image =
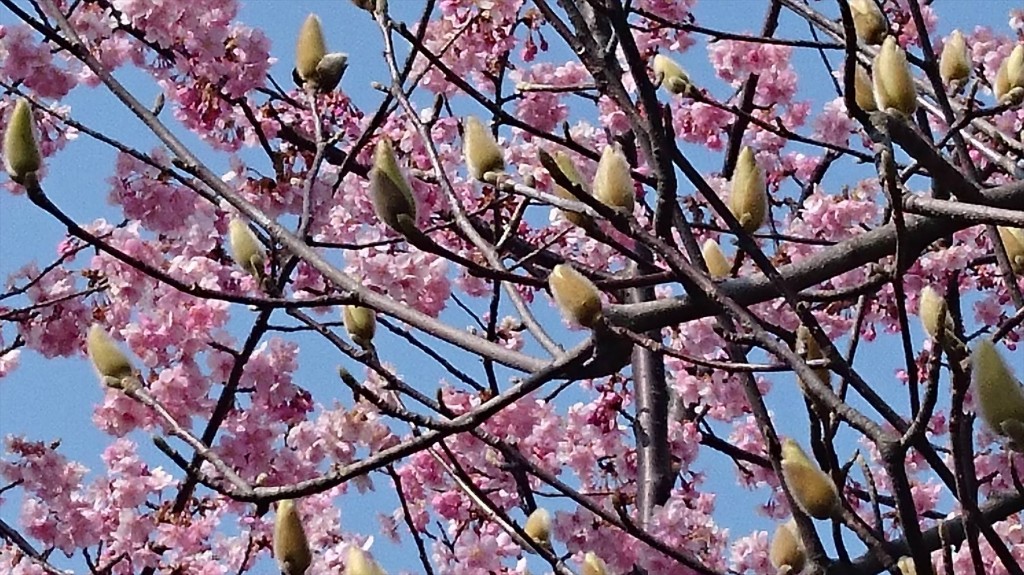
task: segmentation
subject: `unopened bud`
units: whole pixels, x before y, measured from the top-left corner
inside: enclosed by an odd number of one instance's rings
[[[360,548],[353,545],[349,547],[346,558],[344,575],[385,575],[384,570]]]
[[[550,514],[546,509],[538,507],[529,515],[523,528],[528,537],[537,545],[543,547],[550,548],[551,544],[550,540],[551,530],[551,518]]]
[[[782,457],[781,466],[785,482],[795,502],[807,515],[819,519],[827,519],[840,509],[840,501],[836,487],[831,478],[814,464],[808,457],[796,441],[787,438],[782,444]]]
[[[375,150],[373,167],[370,172],[370,192],[375,211],[379,219],[393,229],[404,235],[407,225],[416,223],[416,203],[410,186],[399,168],[390,139],[383,137],[378,142]]]
[[[554,300],[564,316],[571,321],[584,327],[592,328],[599,322],[602,316],[602,304],[599,291],[591,281],[568,264],[560,264],[554,267],[549,277],[548,281]]]
[[[889,36],[884,41],[874,61],[872,72],[875,101],[879,109],[883,111],[894,110],[905,115],[911,115],[917,108],[916,92],[912,75],[907,60],[905,51],[898,44],[895,37]]]
[[[944,83],[949,84],[962,81],[968,78],[971,72],[971,61],[969,51],[962,33],[958,30],[954,30],[945,43],[941,52],[939,68],[941,77]]]
[[[464,121],[463,148],[464,158],[466,162],[470,176],[477,180],[483,180],[486,172],[499,172],[504,170],[504,159],[502,151],[491,132],[474,116],[467,116]]]
[[[584,557],[583,564],[581,570],[581,575],[610,575],[607,566],[604,561],[593,552],[587,552]]]
[[[338,86],[348,66],[348,55],[344,53],[328,53],[318,63],[316,67],[316,79],[315,86],[318,91],[325,93],[332,91]]]
[[[553,155],[552,159],[558,169],[565,177],[569,182],[578,186],[586,192],[586,186],[583,179],[569,155],[563,151],[559,150]],[[577,226],[585,227],[593,221],[588,215],[581,213],[568,210],[560,210],[565,219]],[[556,182],[554,188],[555,195],[562,198],[578,201],[577,197],[571,192]]]
[[[800,325],[796,332],[797,338],[796,352],[802,356],[806,361],[811,361],[824,359],[824,355],[817,342],[812,335],[809,329],[806,326]],[[820,368],[814,370],[815,374],[825,385],[829,385],[830,381],[830,371],[827,369]]]
[[[283,575],[304,575],[312,560],[311,550],[297,509],[293,500],[282,500],[278,504],[275,520],[273,539],[273,550],[275,558]]]
[[[661,54],[654,56],[653,64],[653,68],[655,75],[655,80],[661,86],[673,94],[686,94],[692,89],[692,84],[686,72],[672,59]]]
[[[855,99],[857,106],[866,112],[872,112],[877,110],[877,106],[874,95],[872,81],[867,72],[863,67],[856,65],[855,70],[854,81]]]
[[[592,187],[594,196],[605,205],[614,208],[621,209],[631,214],[634,206],[635,198],[634,186],[628,161],[622,151],[616,145],[608,145],[603,149]]]
[[[986,424],[994,433],[1011,438],[1011,448],[1019,451],[1024,449],[1024,392],[1019,381],[1013,375],[992,342],[983,338],[978,344],[972,354],[972,374],[975,396],[981,417]]]
[[[309,14],[300,29],[296,45],[296,62],[295,69],[298,77],[305,81],[316,81],[316,68],[326,53],[326,46],[319,18],[314,14]]]
[[[857,36],[866,43],[876,45],[882,42],[888,31],[885,17],[881,10],[874,0],[850,0],[849,3]]]
[[[803,570],[806,560],[806,552],[802,543],[798,536],[795,521],[791,521],[778,525],[770,543],[769,559],[773,567],[780,570],[789,567],[789,573],[796,574]]]
[[[245,271],[258,280],[264,276],[265,256],[262,246],[254,233],[242,219],[235,218],[229,224],[229,247],[233,260]]]
[[[1008,227],[999,227],[998,231],[1006,253],[1012,268],[1015,273],[1024,273],[1024,229]]]
[[[1024,45],[1017,44],[1006,60],[1006,81],[1010,92],[1016,89],[1024,89]]]
[[[371,346],[376,330],[376,315],[374,310],[362,306],[354,305],[345,305],[343,308],[343,322],[346,330],[354,342],[362,348],[367,349]]]
[[[26,100],[20,98],[15,104],[8,121],[3,140],[3,152],[5,169],[12,180],[22,184],[28,174],[36,172],[41,168],[41,156],[36,138],[31,108]]]
[[[729,209],[747,233],[752,233],[758,230],[765,222],[768,211],[768,200],[763,172],[757,163],[752,149],[748,146],[744,146],[738,157],[732,180],[731,191],[729,198]]]
[[[913,559],[908,556],[902,556],[897,562],[897,567],[899,570],[901,575],[917,575],[916,567]]]
[[[926,286],[921,291],[919,297],[919,316],[922,326],[927,334],[934,339],[944,339],[955,338],[953,321],[948,312],[946,301],[943,296],[930,286]],[[940,318],[945,318],[941,321],[943,327],[940,335]]]
[[[125,380],[136,376],[136,372],[126,354],[122,352],[104,328],[95,322],[90,328],[86,340],[86,351],[101,381],[106,385],[113,388],[122,389]]]
[[[702,246],[701,252],[711,278],[718,279],[728,277],[731,271],[731,266],[721,249],[720,245],[714,239],[708,238]]]

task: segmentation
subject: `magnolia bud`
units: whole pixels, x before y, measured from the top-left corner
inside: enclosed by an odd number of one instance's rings
[[[764,223],[768,212],[768,200],[763,172],[757,164],[753,151],[749,146],[744,146],[738,157],[732,180],[731,192],[729,198],[729,209],[747,233],[752,233],[759,229]]]
[[[335,89],[338,85],[347,68],[348,62],[348,55],[344,53],[328,53],[316,65],[315,73],[316,80],[315,85],[318,91],[325,93],[329,92]]]
[[[524,531],[533,542],[539,546],[549,548],[551,547],[550,537],[551,531],[551,518],[550,514],[546,509],[538,507],[529,516],[523,528]]]
[[[884,41],[873,63],[872,74],[875,100],[879,110],[886,111],[891,109],[906,115],[911,115],[917,108],[916,94],[913,79],[907,60],[905,51],[900,47],[894,37],[889,36]]]
[[[874,0],[850,0],[849,3],[857,36],[863,41],[869,44],[878,44],[882,42],[888,31],[885,17],[879,7]]]
[[[840,502],[836,487],[831,478],[814,464],[795,441],[787,438],[782,442],[782,457],[781,466],[785,482],[795,502],[806,514],[818,519],[827,519],[840,509]]]
[[[89,357],[102,382],[107,386],[118,389],[122,388],[126,379],[135,376],[135,371],[129,359],[118,347],[103,327],[95,322],[90,328],[86,340],[86,350]]]
[[[3,152],[5,169],[12,180],[18,183],[22,183],[28,174],[36,172],[41,168],[41,156],[34,131],[34,123],[30,106],[26,100],[20,98],[15,104],[14,108],[9,118],[3,141]]]
[[[872,112],[878,110],[873,91],[872,81],[867,72],[864,68],[858,65],[855,69],[854,81],[855,99],[857,106],[866,112]]]
[[[243,220],[236,218],[229,223],[229,247],[233,259],[241,268],[258,280],[264,276],[265,256],[262,246],[253,232]]]
[[[375,211],[379,219],[394,230],[404,234],[405,223],[416,223],[416,204],[411,188],[399,168],[390,139],[383,137],[377,143],[374,155],[374,165],[370,172],[370,192]]]
[[[293,500],[283,500],[279,502],[276,514],[273,537],[273,552],[280,569],[283,575],[304,575],[312,560],[312,554],[297,510]]]
[[[819,345],[812,335],[809,329],[805,326],[801,325],[796,331],[797,339],[796,351],[806,360],[811,361],[824,359],[824,355],[821,350]],[[831,377],[828,369],[819,368],[814,370],[817,376],[825,385],[829,385]]]
[[[554,153],[553,160],[559,170],[571,183],[575,184],[586,192],[586,187],[582,177],[578,171],[570,156],[563,151],[559,150]],[[577,226],[585,227],[593,221],[588,215],[567,210],[560,210],[565,219]],[[574,200],[578,199],[573,193],[556,183],[554,187],[554,193],[559,197]]]
[[[663,55],[659,54],[654,57],[653,64],[653,68],[655,75],[655,81],[661,86],[673,94],[685,94],[689,92],[692,87],[691,81],[685,71],[672,59]]]
[[[1004,61],[1006,65],[1005,72],[1005,78],[1008,88],[1008,95],[1012,95],[1015,89],[1024,89],[1024,45],[1018,44]]]
[[[556,265],[547,279],[554,299],[564,316],[574,322],[584,327],[592,328],[599,322],[602,316],[602,304],[599,291],[591,281],[569,265],[565,264]]]
[[[470,174],[474,179],[483,181],[486,172],[499,172],[504,170],[504,162],[503,153],[490,131],[474,116],[467,116],[464,121],[463,148],[464,157]]]
[[[940,335],[939,323],[940,316],[944,316],[943,325],[943,340],[948,341],[956,340],[954,323],[948,311],[944,297],[931,287],[926,285],[921,291],[919,297],[919,309],[918,314],[925,332],[933,339],[939,339]]]
[[[780,570],[787,566],[790,573],[799,573],[804,567],[806,560],[806,552],[802,543],[797,534],[797,530],[794,520],[781,524],[777,528],[770,543],[769,559],[773,567]]]
[[[376,318],[375,311],[369,308],[355,305],[347,305],[343,307],[343,322],[346,329],[352,339],[356,344],[365,349],[369,348],[374,337],[376,329]]]
[[[971,61],[969,51],[962,33],[958,30],[954,30],[945,43],[940,58],[939,69],[942,80],[947,84],[954,82],[959,82],[968,78],[971,72]]]
[[[1024,390],[1009,369],[991,341],[983,338],[978,344],[972,354],[972,372],[974,387],[974,393],[981,417],[993,432],[1009,437],[1015,450],[1024,449]]]
[[[1024,229],[1007,227],[999,227],[998,231],[1006,253],[1012,268],[1015,273],[1024,273]]]
[[[916,575],[917,573],[915,564],[912,558],[908,556],[902,556],[897,562],[897,567],[902,575]]]
[[[298,77],[305,81],[315,81],[317,66],[326,53],[326,46],[319,18],[314,14],[310,14],[306,19],[300,29],[296,45],[296,62],[295,69]]]
[[[603,150],[597,169],[593,184],[593,193],[596,198],[607,206],[624,210],[632,214],[635,200],[634,187],[629,164],[621,149],[613,145],[607,145]]]
[[[718,279],[728,277],[731,271],[731,266],[721,249],[719,243],[713,239],[708,238],[702,246],[701,252],[711,278]]]
[[[360,548],[353,545],[349,547],[345,565],[345,575],[385,575],[384,570]]]
[[[609,575],[608,569],[604,561],[593,552],[587,552],[584,557],[583,563],[580,574],[583,575]]]

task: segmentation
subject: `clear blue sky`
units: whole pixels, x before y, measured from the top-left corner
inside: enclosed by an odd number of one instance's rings
[[[0,382],[0,437],[13,433],[44,440],[62,439],[62,452],[94,468],[102,467],[98,455],[109,439],[92,427],[90,413],[103,394],[90,368],[82,358],[44,360],[26,351],[17,372]],[[346,1],[303,1],[252,0],[243,2],[240,21],[264,29],[273,42],[272,54],[280,59],[273,72],[282,83],[288,84],[294,35],[305,16],[312,11],[321,15],[330,48],[351,53],[350,64],[343,86],[359,106],[372,110],[380,95],[369,88],[370,81],[387,79],[380,55],[380,35],[371,19]],[[46,186],[68,212],[84,223],[100,217],[119,220],[119,213],[105,202],[108,187],[105,180],[113,165],[114,153],[85,137],[78,138],[50,166]],[[64,230],[31,206],[25,198],[0,193],[0,277],[4,278],[33,258],[42,265],[51,261]],[[119,113],[97,113],[115,106],[102,89],[79,88],[68,100],[79,119],[137,143],[155,141],[142,135],[135,124],[120,124],[126,116]],[[940,21],[941,31],[984,24],[1005,32],[1007,12],[1021,3],[1006,0],[974,2],[957,0],[935,3],[945,20]],[[701,0],[696,11],[699,25],[757,33],[766,3],[750,0]],[[297,382],[310,387],[317,399],[328,403],[338,394],[334,375],[335,356],[323,345],[308,338]],[[720,524],[734,527],[733,534],[742,534],[757,526],[767,529],[769,522],[753,517],[750,510],[768,495],[731,489],[722,493],[729,501],[719,507]],[[806,51],[797,61],[798,69],[811,71],[801,77],[801,95],[819,104],[833,97],[816,55]],[[876,345],[869,347],[875,355],[865,375],[882,386],[893,382],[892,368],[899,364],[898,346]],[[713,77],[701,38],[700,43],[680,60],[701,85],[716,86],[715,93],[724,96],[729,89]],[[377,505],[370,498],[362,511],[345,507],[345,524],[374,522],[377,512],[390,512],[392,504]],[[386,566],[415,568],[414,548],[410,542],[402,552],[388,555]],[[410,21],[422,4],[413,0],[391,0],[392,11]],[[125,76],[147,102],[157,93],[147,78],[137,74]],[[692,148],[685,151],[706,170],[717,170],[720,158]],[[720,457],[707,462],[710,476],[733,478],[732,465]],[[441,377],[432,364],[403,362],[401,372]],[[804,437],[802,407],[799,418],[780,418],[781,431]],[[778,414],[796,403],[794,393],[773,395],[768,401]],[[781,35],[805,37],[807,27],[794,27],[796,20],[790,16],[784,17]],[[18,512],[16,498],[11,498],[0,509],[0,517],[13,520]],[[217,170],[226,167],[226,156],[212,153],[205,155]],[[149,460],[152,466],[174,467],[156,452]],[[792,375],[777,378],[777,389],[791,388]],[[546,30],[546,37],[559,52],[563,49],[555,33]],[[398,358],[402,350],[384,345],[382,355]],[[13,16],[0,9],[0,24],[10,24]],[[14,334],[7,325],[4,336],[10,341]],[[380,482],[378,493],[388,492],[385,482]],[[145,437],[135,438],[148,448]],[[574,342],[580,334],[568,334]],[[429,104],[424,95],[419,104]]]

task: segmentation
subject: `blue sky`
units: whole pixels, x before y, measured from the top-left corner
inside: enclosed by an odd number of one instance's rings
[[[13,433],[44,440],[61,439],[63,452],[93,468],[101,467],[99,455],[108,438],[93,428],[90,414],[103,393],[83,358],[44,360],[30,353],[22,353],[22,365],[14,374],[0,382],[0,437]],[[273,72],[282,83],[288,82],[295,33],[309,11],[319,13],[331,49],[352,54],[343,86],[361,108],[372,109],[381,96],[369,84],[388,78],[380,56],[380,35],[372,19],[346,1],[303,1],[252,0],[243,2],[239,20],[265,30],[273,42],[272,54],[280,59]],[[51,164],[46,186],[59,204],[80,221],[88,222],[101,217],[117,221],[120,213],[106,202],[106,178],[112,169],[114,153],[84,136],[68,145],[57,162]],[[4,278],[33,258],[43,265],[51,261],[64,230],[29,204],[27,198],[0,193],[0,277]],[[112,98],[101,89],[80,88],[67,101],[89,125],[121,135],[146,149],[154,142],[133,125],[123,124],[123,114],[96,112],[116,108]],[[997,0],[971,2],[957,1],[936,2],[941,15],[940,30],[969,29],[981,23],[1006,33],[1006,14],[1020,2]],[[766,3],[749,0],[703,0],[698,3],[697,16],[700,25],[756,34]],[[302,365],[296,381],[311,388],[317,399],[329,404],[338,390],[334,374],[335,357],[323,344],[307,338],[303,343]],[[767,494],[727,489],[720,494],[727,503],[719,506],[720,523],[741,534],[755,527],[768,528],[768,522],[749,513],[752,508],[766,499]],[[820,104],[834,97],[816,55],[805,51],[795,62],[801,74],[801,95]],[[893,368],[900,364],[899,346],[885,345],[884,340],[863,350],[875,354],[865,372],[870,382],[900,391],[893,377]],[[697,45],[679,59],[698,82],[724,97],[730,89],[713,76],[701,38]],[[352,525],[373,521],[377,511],[389,512],[392,506],[370,498],[358,509],[345,508],[344,521]],[[776,389],[791,389],[770,397],[769,404],[779,415],[800,404],[792,390],[792,374],[776,378]],[[401,372],[436,379],[441,376],[433,364],[414,359],[401,362]],[[125,74],[125,80],[141,94],[141,101],[150,101],[157,93],[154,85],[139,74]],[[734,471],[724,458],[703,458],[711,477],[732,479]],[[422,3],[411,0],[391,0],[395,15],[408,21],[415,18]],[[684,151],[706,170],[718,170],[720,158],[691,146]],[[781,431],[805,438],[803,409],[799,406],[798,417],[780,418]],[[414,548],[409,544],[399,553],[388,555],[388,567],[415,567]],[[806,29],[789,13],[782,19],[781,36],[806,37]],[[394,340],[381,344],[382,355],[399,358],[403,351]],[[204,155],[216,169],[226,169],[226,155],[210,153]],[[0,508],[0,516],[10,520],[18,514],[13,499]],[[554,32],[545,32],[555,50],[564,50]],[[152,465],[172,466],[157,453],[150,460]],[[831,182],[856,177],[849,172],[838,172]],[[0,24],[11,24],[11,14],[0,10]],[[567,344],[581,339],[581,334],[565,332]],[[387,493],[387,483],[378,479],[378,493]],[[548,325],[558,324],[551,315],[543,318]],[[425,93],[417,104],[429,105]],[[906,398],[893,395],[899,406]],[[455,321],[466,322],[464,315]]]

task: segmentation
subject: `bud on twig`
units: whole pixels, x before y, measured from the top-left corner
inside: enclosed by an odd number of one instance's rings
[[[813,337],[809,329],[805,326],[801,325],[797,330],[797,342],[796,351],[807,361],[819,360],[824,359],[824,355],[821,350],[817,342]],[[829,385],[831,377],[828,369],[819,368],[814,370],[815,374],[825,385]]]
[[[345,575],[385,575],[384,570],[360,548],[352,545],[348,550],[345,566]]]
[[[731,266],[721,249],[719,243],[713,239],[709,238],[703,243],[701,252],[702,256],[708,269],[709,274],[712,279],[718,279],[728,277],[731,271]]]
[[[954,30],[945,43],[941,52],[939,69],[941,78],[947,85],[965,80],[971,75],[971,60],[969,51],[962,33],[958,30]]]
[[[876,45],[882,42],[887,33],[887,23],[884,15],[874,0],[850,0],[849,3],[857,36],[863,41],[869,44]]]
[[[994,83],[994,94],[999,103],[1015,103],[1020,102],[1024,93],[1024,45],[1017,45],[1008,57],[1004,59],[999,68]]]
[[[854,81],[855,99],[857,106],[866,112],[872,112],[877,110],[877,105],[874,97],[872,81],[867,72],[863,67],[856,65],[855,70]]]
[[[653,60],[653,68],[655,75],[655,81],[671,93],[685,95],[691,90],[692,84],[686,72],[672,59],[659,53]]]
[[[376,315],[374,310],[362,306],[354,305],[345,305],[343,308],[343,322],[347,332],[355,343],[364,349],[369,349],[372,345],[372,341],[374,337],[376,329]]]
[[[768,211],[768,200],[763,172],[757,163],[752,149],[748,146],[744,146],[738,157],[732,180],[731,192],[729,196],[729,209],[747,233],[752,233],[756,231],[764,224]]]
[[[294,500],[282,500],[278,504],[275,520],[273,539],[273,550],[275,558],[283,575],[304,575],[312,560],[312,554]]]
[[[1019,381],[1015,378],[991,341],[983,338],[978,344],[972,354],[972,374],[975,396],[982,419],[993,432],[1011,438],[1010,447],[1017,451],[1024,450],[1024,392]]]
[[[944,344],[950,344],[965,349],[964,345],[956,336],[953,320],[948,311],[944,297],[930,286],[927,286],[921,290],[919,297],[919,318],[926,333],[932,338],[938,340]],[[940,318],[944,316],[942,334],[940,339]]]
[[[1014,272],[1019,273],[1024,272],[1024,229],[1008,227],[998,227],[999,236],[1002,242],[1009,261]]]
[[[296,62],[295,67],[297,75],[306,82],[316,79],[316,68],[326,54],[326,46],[319,18],[314,14],[309,14],[300,29],[296,45]]]
[[[592,187],[594,196],[604,204],[610,207],[623,210],[631,214],[633,210],[635,199],[634,187],[629,164],[621,149],[614,145],[607,145],[603,150],[597,169]]]
[[[41,156],[36,138],[31,108],[26,100],[19,98],[12,111],[4,134],[3,151],[5,169],[12,180],[18,183],[24,183],[24,179],[30,174],[38,171],[41,166]]]
[[[875,100],[879,110],[885,111],[894,110],[909,117],[917,108],[916,91],[905,52],[898,44],[895,37],[890,36],[885,39],[880,50],[873,63],[872,74]]]
[[[236,264],[259,281],[263,278],[265,270],[265,255],[262,246],[253,232],[243,219],[235,218],[229,224],[229,244],[230,252]]]
[[[136,377],[136,373],[129,359],[119,348],[103,327],[97,323],[91,325],[86,340],[86,351],[102,383],[116,389],[122,389],[126,379]]]
[[[902,575],[917,575],[916,567],[913,559],[908,556],[902,556],[897,562],[897,567]]]
[[[582,177],[578,171],[570,156],[562,150],[557,150],[552,158],[556,166],[565,178],[585,191],[586,187]],[[568,210],[560,210],[565,219],[577,226],[586,227],[592,222],[592,218],[585,214]],[[554,186],[554,192],[558,197],[578,201],[578,198],[571,192],[556,182]]]
[[[583,575],[609,575],[608,569],[604,561],[593,552],[587,552],[584,557],[583,564],[580,573]]]
[[[528,517],[523,529],[529,538],[538,546],[550,549],[551,545],[550,539],[551,529],[551,518],[550,514],[546,509],[538,507]]]
[[[549,286],[555,301],[564,316],[573,322],[587,328],[593,328],[600,320],[602,316],[602,304],[599,292],[595,285],[588,279],[568,264],[561,264],[554,267],[548,279]]]
[[[390,139],[383,137],[377,143],[374,155],[374,163],[369,175],[371,199],[378,218],[391,228],[404,235],[407,224],[415,225],[416,219],[416,203],[410,187],[405,177],[400,171]]]
[[[464,121],[463,148],[464,158],[467,164],[470,176],[477,180],[483,181],[486,172],[499,172],[504,170],[504,160],[502,151],[490,131],[474,116],[467,116]]]
[[[769,559],[774,568],[781,570],[788,567],[789,573],[796,574],[802,571],[806,561],[806,552],[802,543],[798,536],[795,521],[791,520],[778,526],[770,542]]]
[[[838,493],[832,479],[812,462],[796,441],[786,438],[782,444],[782,459],[781,464],[783,476],[796,504],[808,515],[817,519],[827,519],[839,510],[840,504]]]

